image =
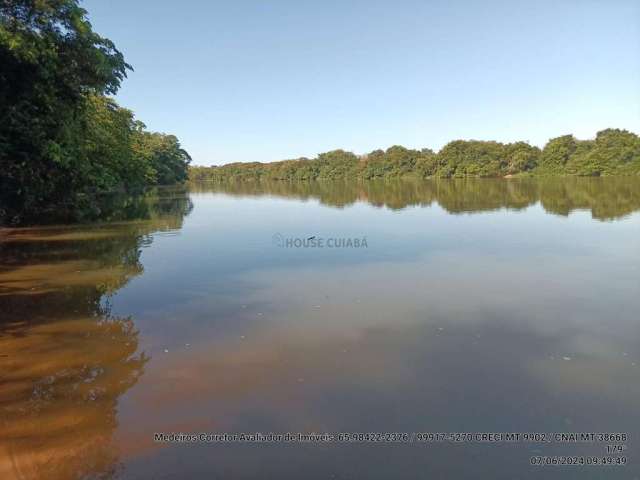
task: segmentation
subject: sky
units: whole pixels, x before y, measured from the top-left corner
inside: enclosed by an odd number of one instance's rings
[[[611,127],[628,129],[640,134],[640,0],[450,0],[444,1],[410,0],[181,0],[87,0],[82,3],[96,32],[113,40],[134,68],[116,97],[121,105],[131,109],[152,130],[175,134],[199,166],[240,161],[268,161],[310,156],[341,147],[359,154],[394,145],[438,150],[450,140],[463,139],[510,141],[525,140],[540,147],[550,138],[573,132],[579,138],[593,138],[598,130]]]

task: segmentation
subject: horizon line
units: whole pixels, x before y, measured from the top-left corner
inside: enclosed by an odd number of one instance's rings
[[[429,149],[437,154],[447,145],[453,142],[460,141],[471,142],[475,141],[484,142],[493,142],[506,144],[522,142],[538,148],[542,150],[549,141],[558,138],[570,135],[579,141],[588,141],[595,140],[598,133],[607,130],[620,130],[630,132],[640,137],[640,133],[628,128],[609,127],[597,130],[594,134],[587,138],[578,138],[572,133],[567,133],[551,137],[541,146],[530,143],[529,140],[517,140],[513,142],[506,142],[493,139],[487,140],[476,138],[459,138],[448,141],[437,150],[430,147],[424,147],[412,148],[397,144],[390,145],[385,148],[376,148],[368,152],[359,153],[340,147],[326,150],[316,153],[314,157],[299,156],[294,158],[285,158],[262,161],[231,161],[223,163],[205,165],[195,164],[191,164],[190,167],[216,167],[240,163],[254,163],[267,164],[288,161],[298,161],[303,159],[307,159],[311,160],[321,154],[340,150],[355,154],[358,158],[362,158],[373,152],[379,150],[385,151],[392,147],[397,146],[411,150],[418,150]]]

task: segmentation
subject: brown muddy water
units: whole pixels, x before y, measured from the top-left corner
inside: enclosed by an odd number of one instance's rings
[[[0,230],[0,479],[180,479],[203,478],[243,479],[486,478],[640,478],[640,179],[489,180],[358,183],[242,183],[161,190],[135,202],[116,222]],[[407,432],[413,441],[251,442],[159,442],[154,434],[258,433]],[[628,438],[589,442],[533,441],[419,441],[414,433],[546,432],[627,433]],[[625,458],[627,464],[606,466],[531,466],[532,457]],[[624,446],[607,453],[607,444]]]

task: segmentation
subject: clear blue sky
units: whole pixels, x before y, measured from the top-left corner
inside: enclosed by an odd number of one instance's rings
[[[636,0],[470,0],[466,1],[388,0],[268,0],[172,0],[88,0],[83,3],[96,30],[114,41],[135,69],[117,96],[120,103],[133,110],[151,129],[176,134],[194,158],[194,164],[206,165],[240,161],[267,161],[308,156],[339,147],[360,153],[397,144],[438,149],[452,139],[526,140],[541,146],[548,138],[571,132],[580,138],[591,138],[599,128],[618,127],[640,132],[640,2]]]

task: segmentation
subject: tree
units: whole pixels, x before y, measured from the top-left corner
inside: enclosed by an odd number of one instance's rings
[[[135,120],[133,113],[106,96],[115,94],[131,68],[114,44],[93,31],[85,10],[80,7],[77,0],[0,0],[0,222],[15,221],[53,211],[73,213],[74,209],[87,208],[101,192],[139,189],[147,185],[181,182],[186,179],[190,158],[174,136],[144,132],[144,124]]]
[[[568,170],[572,173],[591,176],[626,174],[640,171],[640,138],[636,135],[625,130],[615,129],[607,129],[597,133],[596,140],[585,145],[586,148],[578,149],[568,163]]]
[[[396,145],[384,150],[377,149],[358,158],[354,153],[337,150],[321,154],[315,159],[302,159],[268,163],[238,163],[211,168],[197,167],[191,169],[190,179],[209,180],[239,179],[312,180],[318,178],[356,178],[369,179],[403,177],[408,176],[421,178],[432,177],[499,177],[518,174],[537,175],[640,175],[640,138],[632,132],[616,129],[609,129],[598,132],[595,140],[577,140],[571,135],[551,139],[542,150],[523,141],[507,144],[493,141],[459,140],[450,142],[437,153],[429,149],[415,150]]]
[[[519,142],[509,144],[505,146],[505,161],[503,165],[503,170],[508,174],[515,174],[521,172],[525,172],[532,171],[538,164],[541,151],[539,148],[532,146],[525,142]]]
[[[319,154],[317,160],[319,168],[318,175],[319,178],[344,178],[356,175],[356,171],[358,167],[358,157],[354,154],[341,149]]]
[[[101,37],[93,31],[86,17],[86,11],[78,6],[78,0],[2,0],[0,6],[0,123],[0,201],[4,208],[40,208],[45,203],[66,199],[70,193],[68,183],[70,156],[76,153],[77,118],[82,114],[86,94],[111,94],[116,92],[130,67],[110,40]]]
[[[491,141],[489,142],[472,140],[470,141],[458,140],[448,143],[438,154],[438,168],[435,175],[443,177],[480,176],[484,177],[499,176],[504,174],[503,169],[505,156],[504,145],[500,143]]]
[[[144,124],[138,121],[133,148],[136,156],[148,167],[146,179],[149,184],[167,185],[184,182],[187,178],[187,169],[191,159],[190,155],[182,148],[178,139],[172,135],[144,131]]]
[[[427,148],[423,148],[420,153],[416,161],[415,168],[416,172],[419,177],[423,178],[431,176],[435,174],[437,167],[437,156],[432,150]]]
[[[575,152],[577,148],[577,142],[573,135],[565,135],[550,140],[545,146],[542,152],[540,163],[542,169],[550,173],[560,173],[565,167],[569,159]]]

